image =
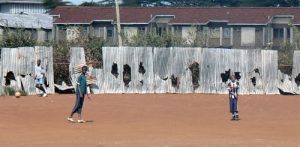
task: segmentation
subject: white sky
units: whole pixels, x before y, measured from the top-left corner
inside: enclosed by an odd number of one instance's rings
[[[77,5],[83,3],[81,2],[90,1],[92,0],[64,0],[67,1],[74,3],[73,4]]]
[[[64,0],[62,1],[67,1],[71,2],[76,5],[78,5],[82,3],[83,2],[91,2],[92,0]],[[102,1],[100,0],[94,0],[92,1],[97,2]],[[119,2],[122,2],[122,0],[119,0]]]

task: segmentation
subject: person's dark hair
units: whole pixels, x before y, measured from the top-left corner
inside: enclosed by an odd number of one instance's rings
[[[82,72],[87,72],[88,68],[87,66],[82,66]]]

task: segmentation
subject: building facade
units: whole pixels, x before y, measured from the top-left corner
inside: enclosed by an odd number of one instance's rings
[[[53,20],[52,16],[45,14],[14,14],[0,13],[0,41],[9,31],[13,31],[19,29],[25,30],[30,33],[32,38],[39,42],[51,41],[53,39],[52,32],[53,24]]]
[[[8,13],[12,14],[21,13],[25,13],[29,14],[36,13],[46,13],[47,10],[45,9],[43,0],[0,0],[0,13]]]
[[[245,48],[262,48],[270,45],[279,47],[281,43],[292,43],[296,40],[295,35],[300,25],[300,8],[211,8],[185,8],[163,7],[121,7],[120,10],[122,32],[129,37],[135,35],[139,32],[154,30],[159,34],[166,32],[178,33],[183,38],[187,40],[187,43],[192,43],[193,39],[198,35],[203,39],[204,47]],[[50,13],[54,18],[53,36],[55,40],[72,40],[79,37],[80,27],[86,32],[94,34],[95,36],[102,37],[106,40],[117,41],[115,8],[111,7],[68,7],[58,7]]]

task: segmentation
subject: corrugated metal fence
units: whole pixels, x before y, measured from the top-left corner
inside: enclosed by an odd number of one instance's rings
[[[14,75],[16,79],[15,86],[17,89],[21,89],[23,87],[26,92],[31,95],[36,94],[36,91],[34,79],[34,68],[36,64],[37,58],[42,60],[41,64],[45,68],[46,72],[46,77],[48,78],[49,86],[47,89],[47,93],[54,93],[54,86],[53,55],[53,51],[52,47],[41,47],[37,46],[35,47],[30,47],[8,48],[2,48],[1,51],[0,67],[1,71],[0,77],[1,85],[0,94],[3,94],[3,88],[5,84],[5,77],[7,73],[11,71]]]
[[[240,94],[278,94],[278,58],[277,51],[271,50],[255,50],[251,49],[247,50],[231,49],[205,48],[160,48],[138,47],[103,47],[103,69],[94,69],[93,75],[97,77],[97,88],[93,90],[96,93],[214,93],[223,94],[227,93],[226,86],[228,81],[226,78],[222,80],[222,74],[226,76],[226,71],[230,70],[231,74],[236,73],[240,78],[239,80],[241,85]],[[188,67],[195,62],[199,64],[199,71],[198,80],[199,86],[195,88],[192,79],[192,71]],[[130,67],[131,75],[131,80],[127,86],[123,78],[126,73],[125,66]],[[84,49],[80,48],[80,54],[84,54]],[[74,48],[70,50],[75,52],[79,48]],[[117,71],[112,71],[114,65]],[[73,58],[77,59],[78,57],[71,57],[71,61]],[[142,66],[144,73],[140,71]],[[177,82],[171,82],[175,78]],[[75,56],[84,56],[77,54]],[[79,63],[86,63],[84,61]],[[75,55],[75,53],[70,54]]]

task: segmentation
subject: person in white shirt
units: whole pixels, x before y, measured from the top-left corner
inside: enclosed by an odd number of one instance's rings
[[[45,97],[47,96],[46,89],[45,91],[44,84],[44,80],[45,72],[42,66],[41,65],[41,61],[39,58],[37,61],[37,65],[35,67],[35,80],[36,88],[37,88],[42,91],[42,96]]]
[[[232,120],[239,120],[238,107],[238,95],[239,83],[235,76],[233,74],[230,78],[230,82],[228,84],[228,88],[227,88],[229,92],[229,99],[230,107],[230,111],[232,114]]]

